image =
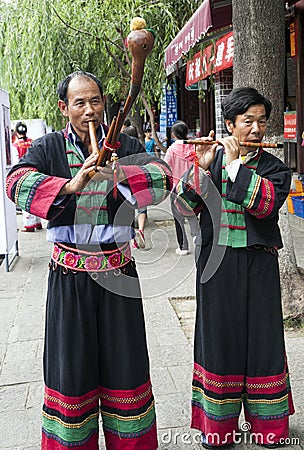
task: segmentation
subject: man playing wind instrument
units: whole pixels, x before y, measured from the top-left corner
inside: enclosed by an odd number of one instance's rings
[[[47,298],[44,361],[45,393],[43,411],[42,450],[71,448],[98,449],[98,423],[100,410],[107,449],[125,449],[156,450],[157,444],[155,409],[150,377],[142,302],[138,276],[129,246],[135,209],[162,202],[172,187],[171,171],[161,159],[149,156],[139,141],[121,133],[115,148],[118,157],[114,171],[112,163],[102,167],[95,167],[98,155],[94,150],[89,134],[89,123],[94,123],[99,148],[107,136],[107,127],[102,123],[105,101],[100,81],[93,74],[75,71],[58,84],[59,108],[68,121],[65,130],[48,134],[34,142],[28,152],[11,171],[7,179],[7,195],[20,207],[48,221],[47,239],[54,244],[50,266]],[[115,174],[117,186],[113,182]]]
[[[185,215],[200,212],[201,241],[196,240],[197,266],[197,305],[194,352],[193,392],[192,399],[192,427],[202,431],[202,445],[207,448],[231,444],[236,441],[239,430],[239,417],[243,404],[247,426],[255,442],[271,448],[279,446],[289,435],[288,418],[294,411],[289,382],[289,377],[285,351],[278,263],[278,249],[283,247],[278,222],[278,213],[289,192],[291,177],[289,168],[279,159],[261,148],[253,149],[252,145],[261,143],[265,133],[272,106],[269,100],[252,88],[243,87],[234,90],[223,100],[222,111],[229,136],[219,140],[220,144],[197,146],[197,164],[186,173],[176,187],[177,200],[176,204]],[[196,184],[195,169],[199,171],[200,183]],[[248,147],[241,147],[240,142],[249,142]],[[213,131],[208,139],[213,139]]]

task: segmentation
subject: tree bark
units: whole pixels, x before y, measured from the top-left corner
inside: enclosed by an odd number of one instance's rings
[[[273,0],[269,2],[262,0],[232,0],[234,43],[234,56],[233,79],[234,87],[247,86],[253,86],[260,92],[271,100],[273,108],[268,124],[267,140],[281,142],[283,138],[284,85],[285,73],[285,29],[284,2],[280,0]],[[304,285],[303,278],[297,268],[290,228],[286,203],[280,212],[280,225],[284,246],[280,253],[280,265],[282,296],[284,318],[303,322],[304,316],[304,304],[303,299]],[[283,152],[275,151],[275,155],[283,160]]]
[[[269,3],[262,0],[232,0],[233,16],[233,25],[235,48],[233,75],[234,88],[244,85],[249,85],[257,88],[261,93],[269,98],[273,105],[273,112],[269,121],[269,135],[281,135],[283,130],[284,90],[285,58],[285,30],[284,3],[280,0],[273,0]]]
[[[161,150],[165,152],[166,151],[166,147],[164,147],[160,141],[156,132],[154,116],[152,108],[148,102],[144,92],[142,88],[140,92],[143,104],[148,114],[150,123],[151,123],[152,135],[156,143],[157,147]]]

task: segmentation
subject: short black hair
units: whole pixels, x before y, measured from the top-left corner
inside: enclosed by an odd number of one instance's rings
[[[175,135],[177,139],[187,139],[188,131],[188,127],[186,123],[180,120],[178,120],[173,124],[171,128],[171,132]]]
[[[66,105],[68,104],[67,93],[69,84],[72,79],[77,77],[81,77],[88,78],[92,80],[98,85],[100,92],[100,93],[103,98],[103,89],[101,81],[93,74],[83,71],[75,71],[67,76],[66,78],[58,83],[57,89],[57,93],[60,100],[63,100]]]
[[[128,118],[126,118],[123,123],[124,126],[127,127],[131,126],[131,120]]]
[[[15,129],[16,132],[21,135],[25,136],[27,132],[27,128],[26,124],[20,121],[19,120],[16,124]]]
[[[136,128],[134,126],[130,125],[130,126],[125,127],[123,131],[123,133],[124,133],[132,137],[134,137],[138,139],[138,134]]]
[[[240,87],[234,89],[223,99],[221,107],[224,120],[230,120],[235,126],[235,120],[237,115],[243,114],[247,111],[250,106],[258,104],[263,104],[265,108],[266,114],[266,118],[269,119],[272,108],[272,105],[269,99],[264,96],[258,92],[255,88],[249,87]]]
[[[151,125],[149,122],[146,122],[143,127],[143,129],[144,133],[149,132],[153,131],[152,130]]]

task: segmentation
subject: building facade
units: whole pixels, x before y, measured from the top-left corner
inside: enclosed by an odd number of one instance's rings
[[[204,0],[202,4],[165,50],[165,64],[168,84],[172,83],[176,86],[178,119],[184,120],[188,125],[192,135],[201,136],[207,135],[212,128],[216,131],[216,137],[222,137],[226,134],[220,107],[222,98],[230,92],[233,87],[233,60],[234,48],[231,0]],[[300,174],[304,174],[304,60],[303,56],[304,38],[304,0],[284,1],[285,10],[286,58],[286,70],[284,100],[285,107],[284,120],[284,138],[285,158],[287,163],[292,169]]]

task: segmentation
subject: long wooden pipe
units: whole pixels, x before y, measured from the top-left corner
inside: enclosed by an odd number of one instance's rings
[[[113,153],[113,149],[117,143],[119,132],[120,134],[123,123],[140,91],[144,70],[145,61],[147,57],[151,52],[154,44],[154,36],[152,32],[144,28],[146,25],[144,19],[136,18],[131,21],[131,31],[127,38],[127,44],[132,56],[132,61],[131,84],[128,96],[124,105],[120,110],[117,117],[114,117],[109,128],[105,142],[100,152],[95,166],[105,166],[108,160],[110,161]],[[96,138],[96,133],[91,132],[89,127],[90,138],[91,140]],[[90,177],[94,176],[96,172],[92,170],[89,175]]]
[[[99,153],[99,149],[97,137],[96,132],[95,125],[93,121],[91,121],[88,123],[89,127],[89,132],[91,144],[92,149],[92,153]]]

